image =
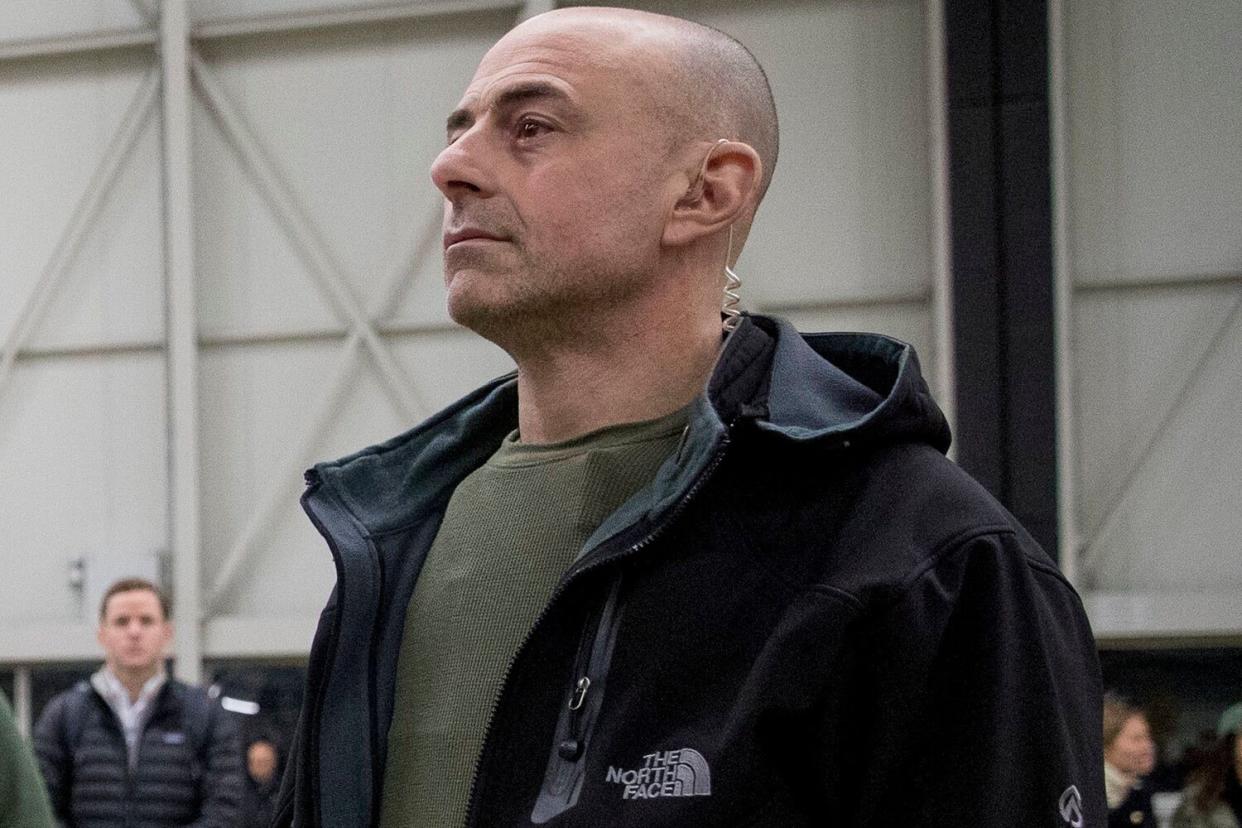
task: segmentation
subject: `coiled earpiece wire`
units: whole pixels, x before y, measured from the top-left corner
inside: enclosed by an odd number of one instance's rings
[[[741,311],[740,304],[741,299],[739,290],[743,282],[730,265],[734,236],[734,229],[732,224],[729,229],[728,247],[724,267],[726,278],[722,311],[724,318],[722,322],[722,327],[726,334],[736,329],[740,322]]]
[[[727,250],[724,265],[724,271],[726,278],[722,308],[723,319],[722,327],[725,332],[729,333],[736,329],[740,322],[741,313],[740,306],[741,299],[739,291],[743,283],[740,278],[730,265],[734,240],[734,226],[730,224]],[[702,181],[705,175],[707,165],[712,155],[719,146],[728,142],[727,138],[720,138],[711,147],[704,159],[697,180]]]

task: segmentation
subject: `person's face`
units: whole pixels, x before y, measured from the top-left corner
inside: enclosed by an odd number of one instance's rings
[[[652,115],[653,79],[664,58],[641,43],[627,43],[626,32],[546,22],[521,28],[502,39],[485,57],[448,123],[448,144],[431,166],[432,180],[445,196],[444,259],[450,316],[488,336],[489,326],[558,318],[598,303],[620,302],[654,271],[665,218],[676,197],[669,176],[669,142]]]
[[[97,638],[104,651],[106,663],[115,671],[146,671],[154,669],[163,657],[172,634],[171,626],[165,618],[158,597],[149,590],[133,590],[118,593],[109,598],[97,632]]]
[[[1124,773],[1140,776],[1150,773],[1155,763],[1155,745],[1151,738],[1147,721],[1144,716],[1132,716],[1126,721],[1116,739],[1105,748],[1105,758],[1116,768]]]
[[[265,741],[259,741],[250,745],[247,752],[247,765],[249,774],[256,782],[265,783],[271,780],[275,774],[277,763],[276,749],[269,743]]]

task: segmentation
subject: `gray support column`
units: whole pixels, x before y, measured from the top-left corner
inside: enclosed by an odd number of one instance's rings
[[[1070,264],[1068,202],[1068,157],[1067,90],[1063,0],[1049,0],[1048,6],[1050,135],[1051,147],[1054,319],[1056,405],[1057,522],[1059,543],[1059,563],[1067,579],[1077,587],[1079,583],[1079,559],[1082,549],[1081,530],[1077,506],[1078,454],[1073,368],[1073,275]]]
[[[929,166],[932,180],[932,219],[933,273],[931,299],[931,321],[934,346],[934,364],[937,399],[952,429],[956,434],[956,366],[954,333],[952,245],[946,39],[944,0],[929,0],[925,5],[926,20],[929,118],[930,124]],[[950,457],[956,458],[956,445],[950,447]]]
[[[31,674],[29,667],[23,666],[15,668],[14,675],[14,691],[13,706],[14,716],[17,728],[22,737],[29,742],[32,730],[32,697]]]
[[[198,366],[191,187],[189,33],[186,0],[162,0],[160,18],[160,53],[163,84],[162,94],[167,367],[171,543],[176,620],[174,645],[176,674],[180,679],[198,684],[202,677],[202,625],[198,410]]]

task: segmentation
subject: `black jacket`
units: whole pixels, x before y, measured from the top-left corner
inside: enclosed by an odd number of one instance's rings
[[[1153,811],[1151,793],[1144,787],[1139,786],[1131,789],[1124,800],[1115,808],[1108,812],[1107,828],[1157,828],[1157,823]]]
[[[695,402],[684,442],[651,483],[602,525],[560,583],[511,664],[488,727],[471,794],[469,825],[649,826],[1101,826],[1104,820],[1099,675],[1093,640],[1079,599],[1051,562],[1007,512],[942,454],[950,438],[909,347],[880,336],[837,334],[802,337],[784,322],[748,316],[728,341],[704,395]],[[455,484],[488,457],[517,420],[513,378],[501,378],[396,439],[310,471],[303,505],[333,550],[338,580],[311,647],[306,701],[278,807],[277,825],[367,826],[377,819],[401,632],[414,582]]]
[[[169,678],[156,697],[153,710],[139,741],[137,763],[130,772],[125,742],[120,723],[105,700],[86,681],[52,699],[40,717],[34,733],[35,748],[56,817],[64,825],[79,828],[149,828],[192,825],[198,828],[233,828],[238,824],[242,781],[242,759],[237,725],[200,689]],[[190,705],[206,711],[201,725],[187,722]],[[84,717],[80,722],[68,721],[77,712]]]

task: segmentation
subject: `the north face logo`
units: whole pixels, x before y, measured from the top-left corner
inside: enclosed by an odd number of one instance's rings
[[[706,796],[711,794],[710,768],[704,757],[698,751],[688,748],[677,750],[663,751],[644,755],[642,767],[636,769],[626,770],[610,766],[607,772],[606,782],[624,785],[622,796],[625,800],[644,798]]]

